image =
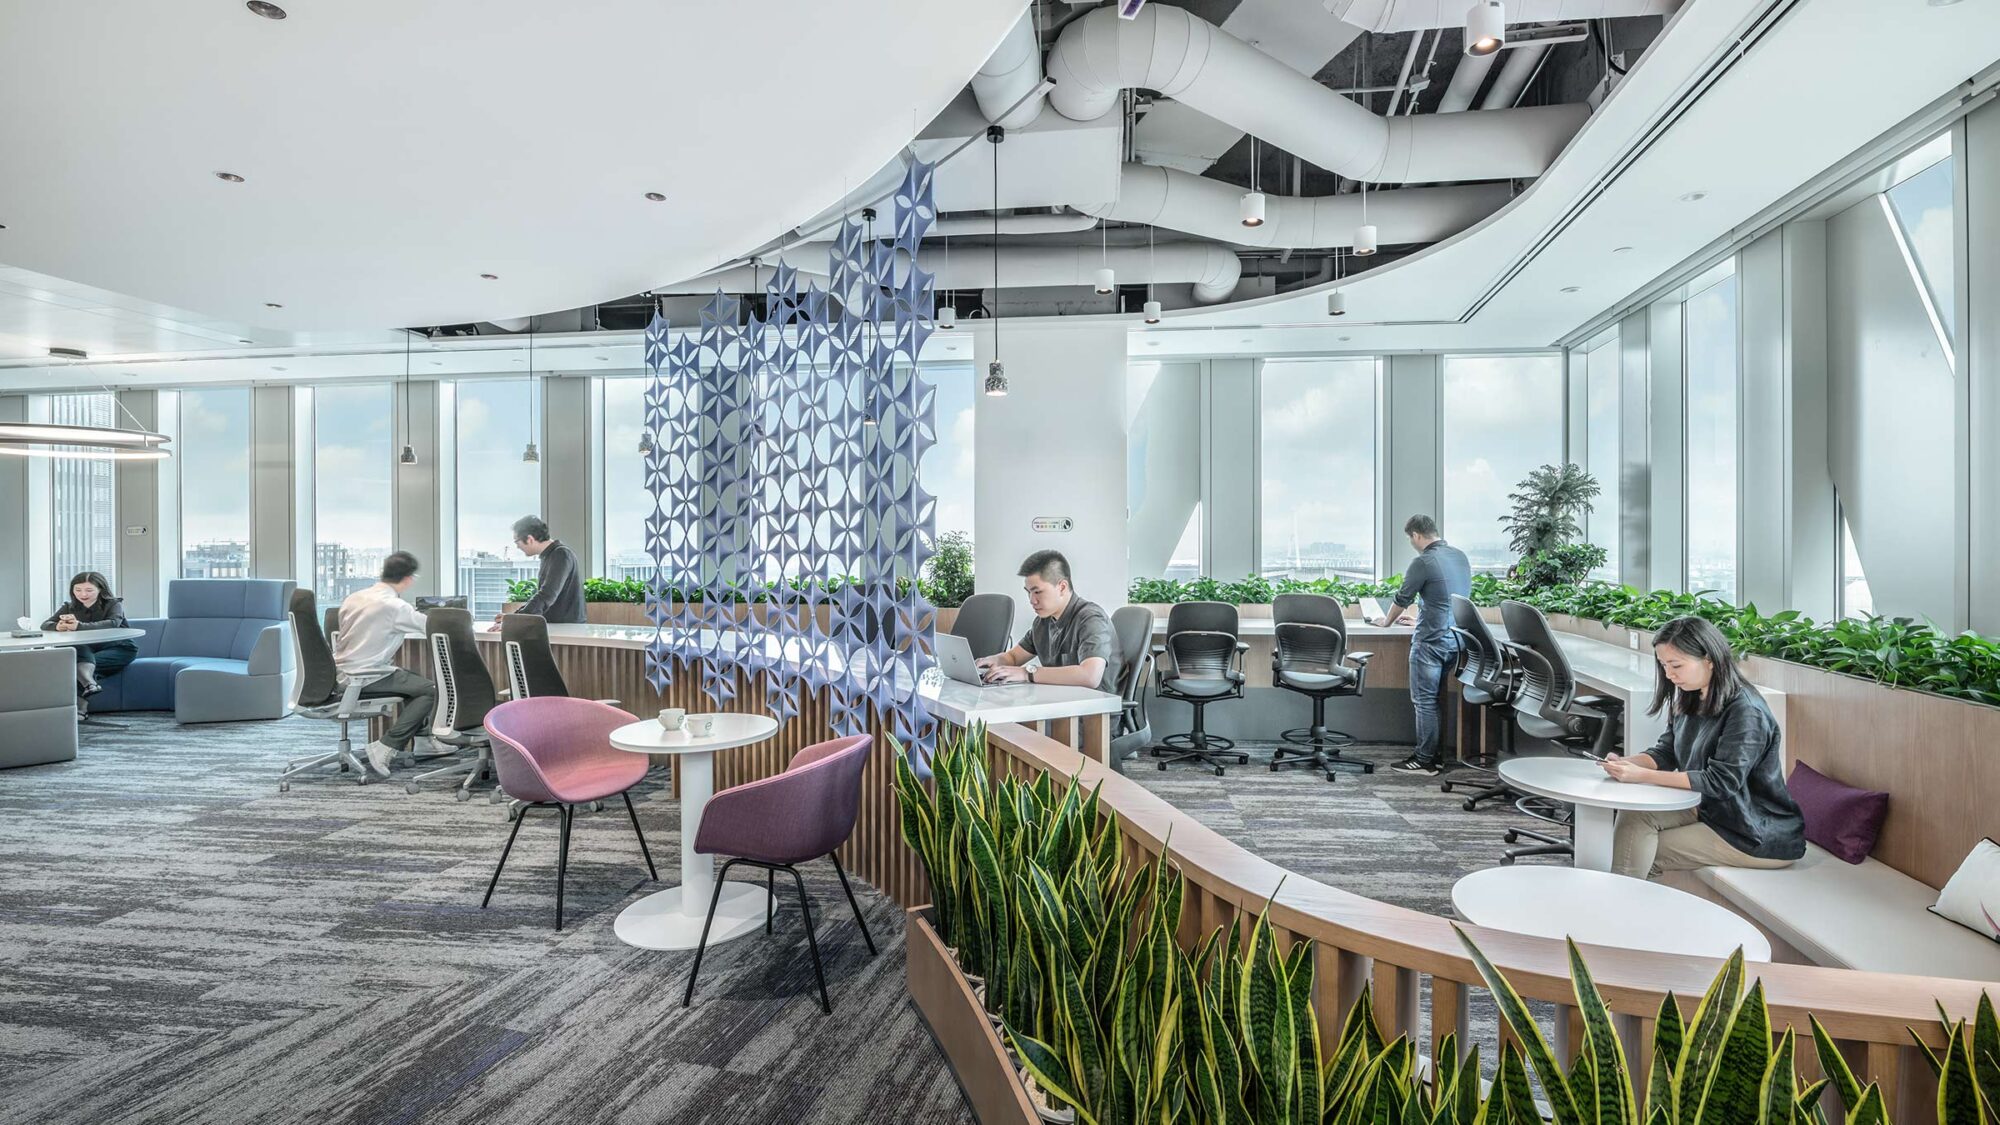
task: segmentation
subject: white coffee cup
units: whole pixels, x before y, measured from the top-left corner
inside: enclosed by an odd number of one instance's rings
[[[687,718],[686,723],[689,734],[693,737],[698,738],[708,737],[714,733],[716,726],[716,718],[711,715],[694,715]]]
[[[657,716],[657,720],[662,728],[667,731],[678,731],[682,729],[686,721],[687,714],[684,708],[667,708],[661,710]]]

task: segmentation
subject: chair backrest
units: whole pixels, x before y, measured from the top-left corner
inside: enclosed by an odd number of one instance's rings
[[[490,737],[500,789],[512,798],[528,801],[561,801],[558,789],[568,775],[606,763],[632,760],[632,756],[609,745],[612,731],[636,721],[634,716],[618,708],[592,700],[550,696],[502,702],[485,713],[483,724]]]
[[[1131,733],[1150,726],[1146,706],[1146,686],[1151,681],[1152,639],[1155,616],[1148,607],[1128,604],[1112,613],[1112,624],[1121,656],[1119,692],[1123,705],[1119,724],[1121,733]]]
[[[1015,607],[1013,598],[1008,595],[989,592],[972,594],[960,607],[949,632],[966,640],[975,658],[998,654],[1012,648],[1012,623]]]
[[[1508,600],[1501,603],[1502,618],[1509,636],[1509,642],[1517,652],[1523,673],[1515,704],[1517,710],[1553,717],[1567,715],[1576,694],[1576,683],[1566,656],[1541,610],[1520,601]]]
[[[477,647],[469,611],[455,608],[437,608],[426,612],[425,631],[431,646],[434,667],[437,675],[440,704],[437,726],[457,731],[475,730],[481,727],[487,715],[498,702],[493,683]]]
[[[506,666],[512,697],[517,699],[541,696],[566,696],[570,694],[554,659],[545,618],[535,615],[513,613],[504,616],[501,623],[501,639],[506,658]]]
[[[1172,676],[1195,678],[1220,678],[1230,671],[1234,658],[1239,624],[1237,607],[1219,602],[1184,602],[1174,604],[1169,610],[1166,641]]]
[[[316,707],[331,702],[340,692],[337,673],[329,641],[322,631],[314,591],[304,588],[295,588],[290,596],[290,615],[297,647],[300,672],[297,704],[303,707]],[[337,610],[330,609],[329,614],[337,614]]]
[[[1344,658],[1347,640],[1345,619],[1338,599],[1325,595],[1306,593],[1278,594],[1273,600],[1274,640],[1273,667],[1291,671],[1329,673],[1339,667]]]
[[[872,735],[862,734],[811,745],[797,753],[783,773],[730,788],[712,798],[704,810],[695,845],[697,853],[737,855],[774,863],[797,863],[831,853],[849,837],[858,818],[862,777],[874,740]]]
[[[180,579],[169,582],[167,618],[158,646],[159,656],[188,656],[247,660],[263,629],[289,619],[291,595],[297,584],[288,580],[232,579]]]
[[[1460,682],[1499,697],[1511,694],[1511,685],[1506,676],[1506,655],[1476,606],[1464,595],[1452,595],[1450,601],[1453,613],[1454,631],[1459,637],[1464,659],[1459,675]]]

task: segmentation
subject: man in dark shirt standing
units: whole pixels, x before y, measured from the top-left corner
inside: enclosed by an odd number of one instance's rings
[[[1436,522],[1428,515],[1412,515],[1406,522],[1404,530],[1417,557],[1409,563],[1389,617],[1375,620],[1374,624],[1405,623],[1416,613],[1409,660],[1410,693],[1415,715],[1417,743],[1411,757],[1393,767],[1397,772],[1435,776],[1441,772],[1441,691],[1445,670],[1455,662],[1458,647],[1450,603],[1451,595],[1470,596],[1470,564],[1465,554],[1441,539]],[[1412,611],[1412,604],[1420,600],[1421,608]]]
[[[580,569],[574,551],[559,540],[552,538],[547,523],[539,516],[525,516],[513,525],[514,542],[526,555],[540,559],[537,591],[517,612],[542,616],[550,623],[585,623],[587,619]],[[501,615],[496,617],[492,629],[499,629]]]
[[[1031,554],[1018,569],[1036,619],[1014,648],[979,661],[989,683],[1022,682],[1082,686],[1117,694],[1121,661],[1110,617],[1102,607],[1075,594],[1066,558],[1058,551],[1046,550]],[[1039,657],[1039,668],[1023,667]]]

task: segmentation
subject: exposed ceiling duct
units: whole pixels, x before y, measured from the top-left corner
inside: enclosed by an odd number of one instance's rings
[[[1132,20],[1121,20],[1113,8],[1098,8],[1063,28],[1046,64],[1058,86],[1047,96],[1057,112],[1076,120],[1096,120],[1114,109],[1124,88],[1152,89],[1326,169],[1366,182],[1433,182],[1536,177],[1546,170],[1590,113],[1585,105],[1559,105],[1497,111],[1384,119],[1182,9],[1153,4]]]
[[[1261,226],[1246,229],[1239,220],[1240,189],[1222,181],[1164,168],[1129,163],[1124,169],[1119,198],[1113,203],[1077,209],[1118,221],[1147,224],[1239,245],[1300,249],[1349,246],[1363,217],[1360,194],[1307,198],[1272,195],[1266,197],[1266,220]],[[1445,239],[1484,219],[1509,201],[1512,195],[1506,183],[1397,189],[1369,193],[1366,220],[1379,228],[1379,240],[1388,244],[1429,243]]]
[[[1462,112],[1471,107],[1494,64],[1497,54],[1461,56],[1436,110],[1440,114]]]
[[[1037,213],[999,216],[997,225],[1000,236],[1038,235],[1075,233],[1096,228],[1097,220],[1094,213]],[[968,237],[991,237],[995,230],[995,219],[988,217],[953,217],[936,220],[925,236],[926,240]],[[816,234],[790,241],[782,248],[785,252],[810,243],[830,243],[838,237],[838,224],[825,227]]]
[[[1481,110],[1505,109],[1513,106],[1541,63],[1549,48],[1546,44],[1530,43],[1516,46],[1504,52],[1506,57],[1498,75],[1479,104]]]
[[[1394,32],[1462,26],[1466,20],[1468,3],[1464,0],[1324,0],[1324,9],[1341,20],[1371,32]],[[1680,5],[1680,0],[1508,0],[1506,16],[1510,24],[1659,15],[1671,15]]]
[[[1027,97],[1044,83],[1042,56],[1034,21],[1035,8],[1030,6],[1012,28],[995,52],[973,77],[970,85],[979,109],[988,121],[1012,130],[1026,127],[1040,117],[1046,94]]]

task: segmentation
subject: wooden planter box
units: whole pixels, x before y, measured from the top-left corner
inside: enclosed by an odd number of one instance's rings
[[[906,915],[906,968],[909,993],[944,1055],[980,1125],[1036,1125],[1039,1118],[996,1031],[962,971],[933,928],[929,906],[909,910]]]

